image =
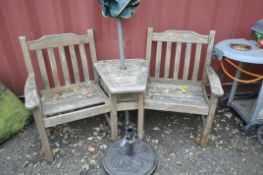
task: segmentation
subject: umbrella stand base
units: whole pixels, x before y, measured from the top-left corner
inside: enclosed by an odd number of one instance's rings
[[[157,157],[153,149],[148,145],[142,141],[136,141],[134,144],[134,154],[130,156],[125,154],[125,151],[122,149],[121,144],[122,140],[118,140],[113,143],[106,151],[103,158],[103,165],[107,173],[111,175],[148,175],[153,173],[156,167],[157,163]]]
[[[153,173],[156,167],[157,163],[157,157],[155,152],[149,145],[144,142],[140,140],[135,139],[133,134],[133,130],[128,128],[126,131],[126,136],[121,140],[115,141],[105,152],[102,161],[104,168],[108,174],[113,175],[148,175]]]

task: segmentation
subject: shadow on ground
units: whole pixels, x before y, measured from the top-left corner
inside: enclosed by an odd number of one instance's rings
[[[201,120],[200,116],[157,111],[146,111],[145,116],[145,140],[154,147],[158,155],[158,166],[154,174],[157,175],[195,175],[206,174],[210,175],[223,174],[227,175],[240,174],[244,175],[263,174],[263,148],[257,141],[255,136],[244,134],[244,123],[229,108],[218,108],[214,123],[213,131],[207,148],[200,147],[197,143],[200,139],[199,135],[201,132]],[[101,159],[103,152],[111,144],[110,135],[110,131],[103,116],[98,116],[86,119],[55,127],[49,130],[49,134],[50,144],[56,159],[52,162],[47,162],[43,157],[37,131],[34,123],[32,123],[23,131],[0,146],[0,174],[7,175],[35,175],[39,174],[44,175],[87,175],[102,175],[106,174],[102,166]],[[124,118],[122,112],[119,115],[119,126],[123,129]],[[132,112],[132,120],[136,122],[136,113]]]

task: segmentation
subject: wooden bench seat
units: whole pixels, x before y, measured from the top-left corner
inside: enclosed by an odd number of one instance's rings
[[[148,109],[170,111],[204,115],[204,117],[202,117],[204,125],[202,137],[200,143],[203,147],[207,145],[211,130],[218,100],[218,99],[224,93],[218,76],[210,65],[211,61],[214,39],[215,35],[215,31],[210,31],[209,35],[203,35],[192,31],[174,30],[169,30],[162,32],[153,32],[153,28],[149,27],[147,35],[146,58],[153,67],[150,71],[150,77],[148,83],[148,87],[146,95],[144,108]],[[207,85],[210,89],[211,94],[210,99],[206,92]],[[157,47],[152,47],[155,43]],[[151,56],[155,54],[155,58]]]
[[[48,160],[52,160],[53,156],[49,144],[46,132],[46,128],[73,121],[101,114],[110,112],[111,108],[108,96],[100,89],[99,80],[95,70],[90,70],[93,66],[88,64],[97,62],[94,40],[92,30],[88,30],[86,35],[80,35],[71,33],[57,34],[44,36],[37,40],[27,41],[26,37],[22,36],[19,38],[28,73],[28,77],[25,86],[25,106],[32,111],[33,115],[40,137],[45,155]],[[41,77],[36,78],[37,72],[40,73]],[[93,71],[94,80],[91,80],[91,74]],[[32,64],[33,60],[39,65]],[[45,87],[43,88],[38,84],[41,84]],[[87,52],[87,47],[90,50]]]
[[[108,97],[106,96],[104,92],[101,91],[100,87],[97,86],[99,85],[90,85],[89,86],[87,82],[84,82],[84,83],[72,85],[68,87],[62,89],[58,88],[56,88],[49,90],[45,90],[41,92],[41,99],[43,114],[47,116],[51,115],[55,115],[59,113],[65,113],[65,112],[79,109],[87,107],[99,105],[104,104],[108,101]]]
[[[202,84],[200,82],[182,81],[176,81],[178,82],[170,81],[163,81],[152,79],[149,81],[145,100],[145,104],[144,109],[152,109],[168,111],[172,111],[188,113],[199,114],[204,115],[208,115],[209,108],[209,104],[208,99],[204,98],[207,96],[204,93]]]

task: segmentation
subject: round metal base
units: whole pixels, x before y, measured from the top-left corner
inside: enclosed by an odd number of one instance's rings
[[[257,138],[260,144],[263,145],[263,125],[261,125],[257,130]]]
[[[131,156],[126,155],[124,151],[123,147],[120,146],[121,142],[121,140],[117,140],[119,141],[116,141],[105,151],[104,156],[102,160],[103,161],[103,165],[108,174],[113,175],[148,175],[153,173],[156,167],[157,163],[157,157],[155,151],[148,145],[142,141],[138,140],[136,142],[134,145],[134,151],[135,153]]]

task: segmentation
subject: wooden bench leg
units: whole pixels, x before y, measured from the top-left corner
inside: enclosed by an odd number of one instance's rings
[[[211,130],[212,126],[215,113],[217,105],[218,99],[219,98],[213,95],[211,95],[210,104],[209,112],[208,114],[204,128],[203,135],[201,139],[201,146],[206,147],[207,145]]]
[[[206,123],[206,116],[205,115],[201,115],[202,125],[203,129],[205,127]]]
[[[117,97],[116,95],[112,95],[111,98],[112,105],[110,113],[110,118],[111,136],[112,140],[116,140],[118,137],[118,124],[117,109]]]
[[[48,159],[46,160],[52,161],[53,159],[53,157],[48,140],[48,139],[44,125],[43,118],[42,120],[42,115],[40,109],[37,109],[33,110],[33,116],[39,133],[42,144],[42,146],[44,151],[45,157]]]
[[[139,139],[143,139],[144,133],[144,94],[140,94],[139,96],[138,103],[138,137]]]

